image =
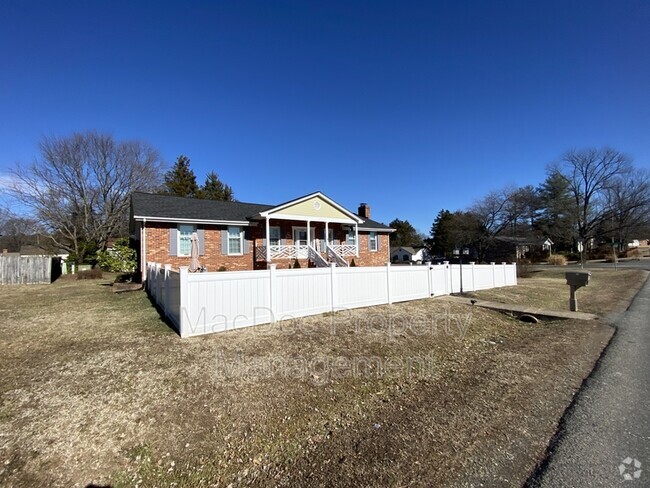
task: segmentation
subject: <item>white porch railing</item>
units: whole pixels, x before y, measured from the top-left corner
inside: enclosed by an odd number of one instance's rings
[[[354,244],[342,244],[336,245],[332,244],[328,244],[328,249],[332,249],[337,255],[344,257],[352,256],[356,256],[357,250],[357,246]]]
[[[323,240],[315,240],[311,246],[303,245],[274,245],[268,246],[270,260],[283,259],[310,259],[319,266],[328,266],[327,262],[323,257],[321,253],[326,253],[328,259],[340,266],[347,267],[348,264],[344,257],[349,257],[356,256],[356,245],[350,244],[335,245],[327,243]],[[255,248],[256,261],[267,261],[267,245],[262,245]]]
[[[270,259],[307,259],[309,256],[309,247],[306,245],[271,245],[269,248]],[[256,258],[259,260],[266,260],[267,256],[267,246],[261,245],[263,246],[256,246]]]

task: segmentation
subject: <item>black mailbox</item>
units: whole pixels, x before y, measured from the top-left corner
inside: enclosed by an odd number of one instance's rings
[[[587,272],[566,272],[565,275],[567,281],[567,285],[573,286],[579,288],[588,285],[590,279],[591,273]]]
[[[565,275],[567,283],[570,287],[570,298],[569,305],[571,311],[578,311],[578,304],[576,294],[576,290],[584,286],[588,285],[590,279],[591,273],[589,272],[566,272]]]

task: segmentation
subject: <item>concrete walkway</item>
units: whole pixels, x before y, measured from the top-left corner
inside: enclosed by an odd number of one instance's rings
[[[476,306],[504,312],[512,312],[518,314],[527,314],[535,316],[564,319],[595,320],[598,316],[590,313],[552,310],[539,308],[525,305],[507,304],[476,299],[454,296],[444,296],[439,299],[459,303],[471,305],[474,300],[474,306]]]

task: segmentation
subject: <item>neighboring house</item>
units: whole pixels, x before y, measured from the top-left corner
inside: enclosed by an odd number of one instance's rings
[[[379,266],[389,261],[389,234],[394,230],[370,219],[370,207],[361,203],[357,214],[349,211],[320,192],[313,193],[278,205],[269,205],[196,199],[136,192],[131,196],[131,237],[138,242],[140,270],[144,270],[147,262],[170,264],[175,268],[190,265],[191,236],[196,231],[199,242],[200,265],[207,267],[209,271],[266,269],[269,263],[276,263],[278,268],[291,268],[297,259],[301,266],[327,266],[331,263],[341,266],[349,266],[353,259],[356,266]]]
[[[509,261],[514,258],[517,260],[528,257],[533,253],[543,251],[549,255],[552,251],[553,241],[549,238],[533,238],[517,237],[497,236],[494,240],[494,244],[490,249],[488,253],[489,260],[497,262],[505,261]]]
[[[396,263],[416,263],[420,264],[431,259],[426,248],[422,247],[411,247],[405,246],[401,247],[391,248],[391,262]]]

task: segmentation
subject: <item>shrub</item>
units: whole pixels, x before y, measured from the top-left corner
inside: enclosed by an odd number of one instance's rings
[[[641,253],[639,249],[637,248],[630,248],[625,252],[626,257],[640,257],[641,255]]]
[[[356,264],[354,259],[353,258],[350,264],[350,267],[356,267]]]
[[[77,278],[78,280],[87,279],[102,279],[103,276],[101,268],[97,267],[96,267],[89,270],[85,270],[77,272]]]
[[[555,265],[562,266],[567,265],[567,259],[564,255],[558,254],[553,254],[549,256],[548,260],[548,264],[551,265]]]
[[[223,272],[227,271],[227,268],[223,265],[219,267],[217,271],[219,272]]]
[[[141,277],[140,273],[134,272],[132,273],[122,273],[117,276],[114,281],[114,283],[139,283],[141,278]]]
[[[297,258],[296,258],[294,262],[293,267],[294,269],[298,269],[302,267],[301,266]]]
[[[97,261],[99,266],[108,271],[113,272],[130,273],[135,271],[137,267],[136,256],[136,251],[129,247],[129,242],[127,238],[120,238],[110,250],[102,251],[97,251]]]

